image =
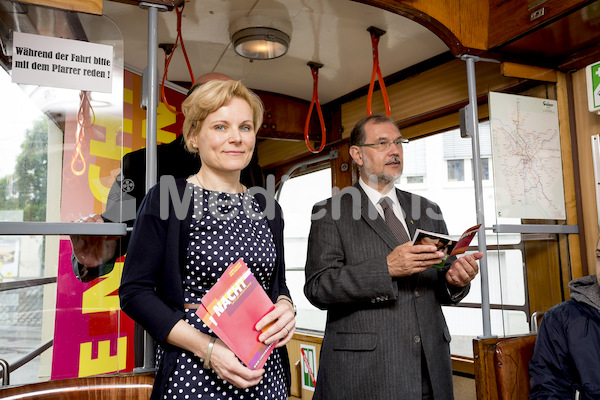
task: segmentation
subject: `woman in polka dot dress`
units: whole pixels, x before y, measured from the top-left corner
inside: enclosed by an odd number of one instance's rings
[[[250,161],[254,149],[257,129],[261,126],[264,109],[261,100],[238,81],[210,81],[197,88],[181,105],[185,116],[183,132],[188,150],[199,153],[202,164],[200,171],[186,180],[163,179],[147,193],[137,216],[129,245],[119,292],[122,309],[149,332],[157,342],[157,371],[151,399],[287,399],[290,379],[289,361],[284,346],[292,337],[295,330],[294,309],[286,283],[283,256],[283,222],[279,205],[263,191],[248,189],[240,183],[240,172]],[[196,313],[200,300],[219,278],[227,266],[239,258],[243,259],[275,304],[274,310],[261,319],[256,326],[257,332],[268,326],[258,339],[266,344],[277,342],[276,349],[269,357],[261,370],[249,370],[234,354],[202,321]]]

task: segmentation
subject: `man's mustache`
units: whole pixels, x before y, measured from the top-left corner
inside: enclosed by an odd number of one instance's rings
[[[402,161],[399,156],[393,156],[388,160],[386,161],[386,165],[391,164],[397,163],[402,164]]]

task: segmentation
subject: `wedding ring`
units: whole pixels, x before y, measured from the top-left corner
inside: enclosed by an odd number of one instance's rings
[[[420,260],[419,263],[419,267],[422,267],[422,260]]]
[[[286,336],[288,336],[290,331],[289,330],[288,328],[284,326],[284,330],[285,328],[287,332]]]

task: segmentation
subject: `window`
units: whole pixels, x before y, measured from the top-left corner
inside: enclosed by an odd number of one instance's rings
[[[412,167],[408,164],[418,156],[411,153],[418,142],[421,148],[427,148],[427,161],[423,175],[427,177],[423,184],[410,187],[408,177],[399,181],[398,188],[426,197],[439,205],[451,236],[457,237],[469,227],[477,223],[474,189],[471,139],[461,138],[458,128],[450,131],[420,139],[411,140],[410,144],[404,148],[405,171]],[[490,231],[486,233],[490,302],[494,308],[490,313],[492,332],[499,336],[525,333],[529,330],[527,321],[528,307],[526,292],[527,285],[523,267],[523,255],[520,234],[494,234]],[[443,311],[453,338],[451,345],[452,354],[472,357],[472,339],[482,334],[481,279],[475,279],[472,283],[470,292],[460,305],[443,307]],[[497,224],[520,224],[520,219],[498,219],[495,210],[495,195],[491,173],[492,157],[489,123],[484,122],[479,125],[484,207],[486,226]],[[476,236],[471,246],[477,246],[478,237]]]
[[[447,160],[447,177],[449,182],[465,181],[464,166],[464,160]]]
[[[490,168],[490,158],[481,158],[482,176],[482,180],[489,180],[490,178],[489,172]],[[472,171],[471,175],[471,179],[474,180],[474,169],[473,160],[471,160],[471,171]]]
[[[86,363],[84,347],[100,337],[115,344],[133,336],[133,323],[124,317],[120,320],[116,292],[120,276],[113,274],[112,284],[107,278],[97,285],[84,285],[74,277],[70,260],[71,248],[68,237],[58,234],[52,222],[68,222],[93,212],[101,212],[115,174],[119,171],[124,142],[134,139],[123,126],[124,91],[123,68],[123,39],[116,25],[106,17],[27,5],[12,18],[2,18],[2,44],[12,48],[12,32],[18,32],[71,37],[71,31],[51,28],[63,25],[67,18],[79,28],[75,36],[88,39],[93,43],[112,46],[111,93],[57,87],[56,82],[49,79],[48,85],[18,84],[12,82],[10,71],[15,65],[3,64],[0,70],[0,124],[3,128],[0,133],[0,218],[5,236],[0,236],[0,325],[4,328],[0,334],[1,357],[13,366],[28,353],[47,348],[41,357],[36,357],[10,373],[10,384],[24,384],[50,379],[71,378],[84,375],[133,371],[132,353],[120,344],[103,360],[99,350],[94,355],[95,364]],[[21,228],[34,233],[30,235],[15,235]],[[65,46],[64,52],[76,51]],[[101,293],[106,286],[108,293]],[[125,358],[128,366],[121,363]]]
[[[411,184],[412,183],[424,183],[424,176],[407,176],[406,179],[407,183]]]
[[[403,181],[408,184],[422,184],[425,180],[427,160],[427,154],[424,141],[417,140],[403,145],[404,153],[404,161],[402,177]]]
[[[474,166],[472,160],[473,156],[472,152],[471,139],[462,137],[459,129],[455,129],[443,133],[443,148],[444,158],[447,162],[447,178],[448,182],[459,182],[466,181],[470,175],[471,182],[474,178]],[[491,143],[490,126],[488,121],[479,124],[479,129],[480,155],[482,170],[482,180],[490,180]]]
[[[311,305],[304,295],[303,291],[305,280],[304,266],[306,262],[308,238],[311,222],[311,215],[313,204],[332,196],[332,187],[331,168],[321,170],[289,179],[283,185],[280,193],[279,202],[283,210],[285,220],[284,241],[287,283],[292,295],[293,300],[297,307],[297,315],[296,319],[297,327],[306,330],[324,331],[325,325],[326,312],[318,309]]]

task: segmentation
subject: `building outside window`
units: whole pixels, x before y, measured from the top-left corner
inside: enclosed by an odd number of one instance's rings
[[[447,166],[447,178],[449,182],[457,182],[465,180],[465,171],[464,173],[465,166],[464,159],[457,160],[446,160]]]
[[[279,198],[279,202],[283,210],[285,222],[284,241],[287,283],[297,310],[296,324],[299,329],[318,332],[323,332],[325,327],[326,312],[318,309],[310,304],[304,295],[303,289],[305,281],[305,275],[304,270],[306,261],[308,240],[311,222],[312,207],[316,203],[332,196],[331,179],[331,169],[327,168],[318,171],[288,179],[282,186]]]

